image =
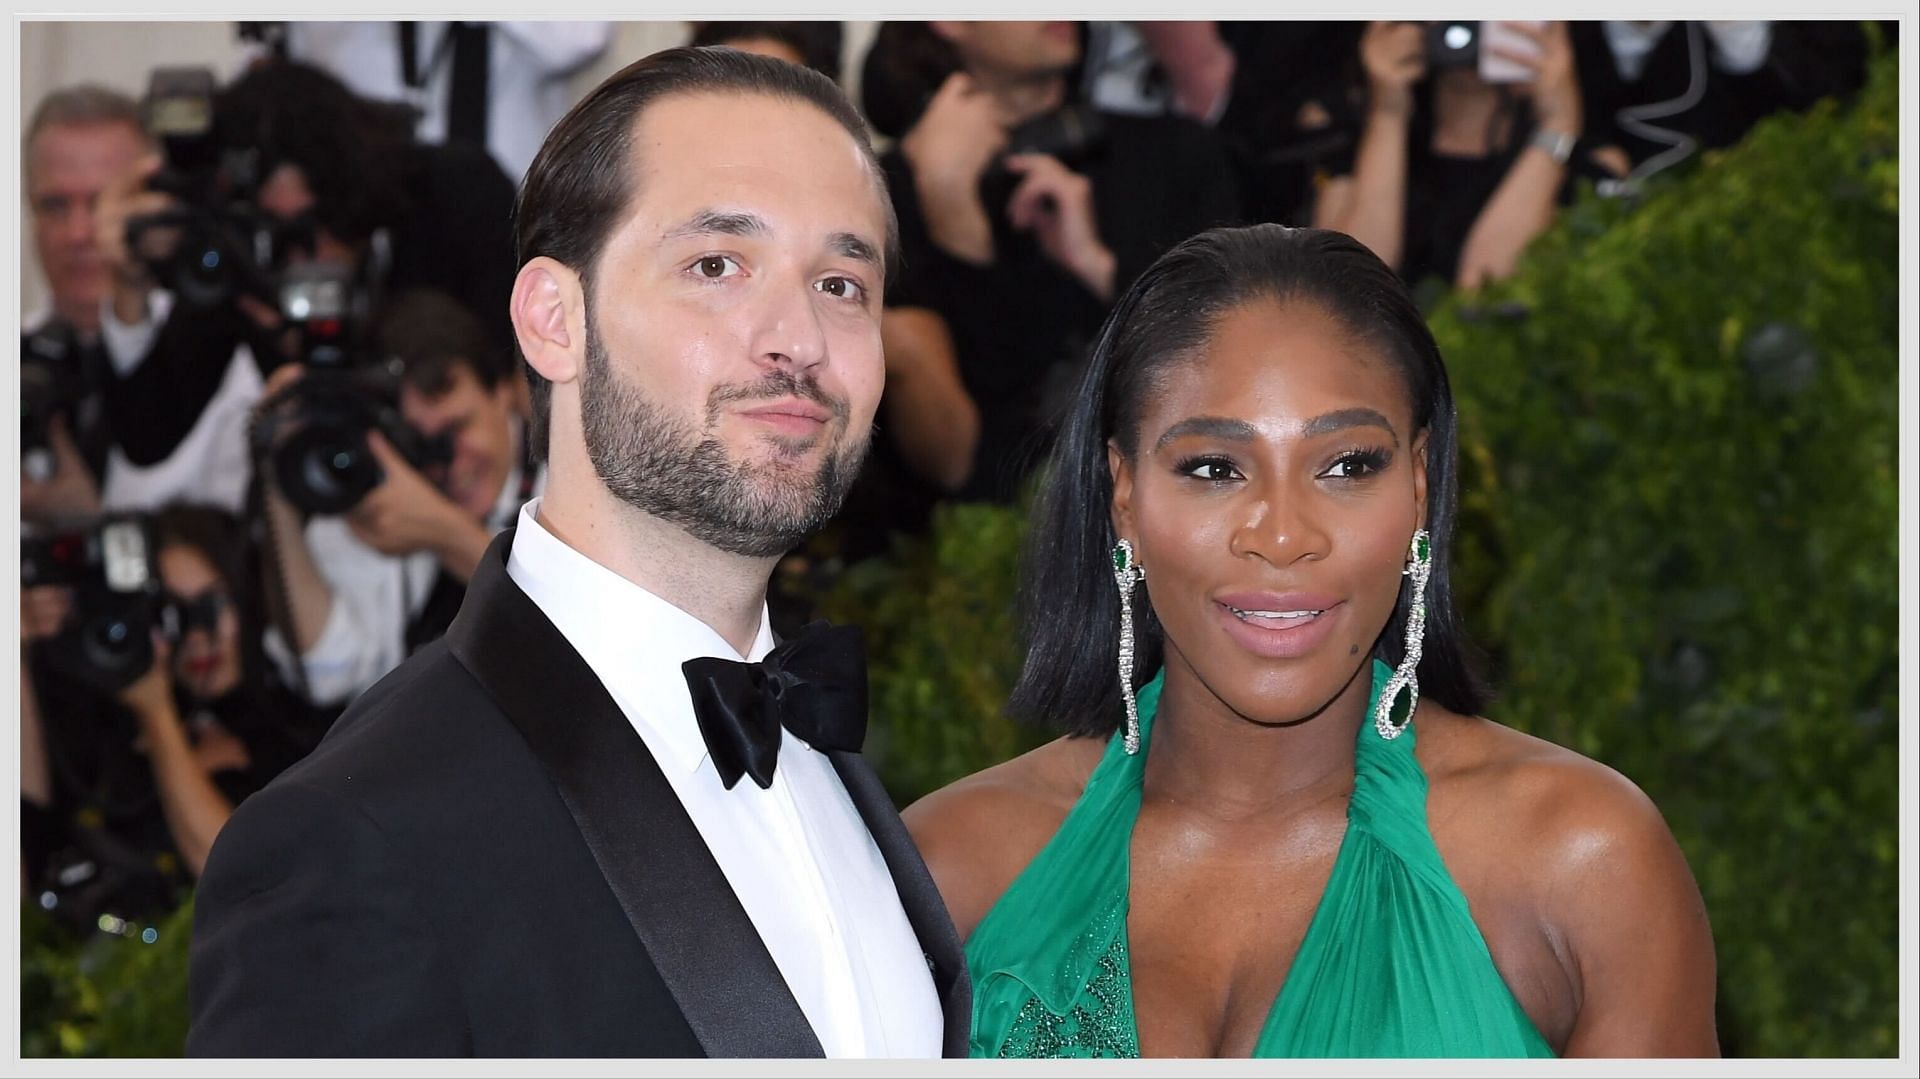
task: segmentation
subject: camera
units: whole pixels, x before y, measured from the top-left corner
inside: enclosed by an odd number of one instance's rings
[[[56,318],[39,330],[22,336],[21,361],[21,460],[23,472],[38,483],[51,479],[58,466],[51,446],[51,426],[55,418],[85,398],[87,386],[80,369],[78,336],[70,325]]]
[[[1006,208],[1022,178],[1004,166],[1006,156],[1025,153],[1045,154],[1054,157],[1070,170],[1081,171],[1104,151],[1107,135],[1106,121],[1099,111],[1077,102],[1035,117],[1008,131],[1006,151],[983,171],[979,183],[981,202],[999,233],[1005,231]]]
[[[180,203],[177,209],[128,221],[127,245],[187,307],[198,310],[212,309],[243,293],[271,302],[273,292],[269,269],[275,261],[273,230],[253,203],[259,183],[257,150],[222,148],[215,111],[216,82],[207,68],[159,68],[154,71],[141,108],[144,128],[162,147],[166,165],[150,180],[151,189],[172,195]]]
[[[320,262],[290,267],[280,283],[280,313],[298,336],[297,354],[306,371],[279,402],[269,402],[254,432],[254,454],[263,460],[287,500],[308,516],[346,514],[386,478],[368,443],[368,433],[378,431],[409,462],[424,472],[451,462],[451,435],[427,439],[405,422],[398,409],[399,365],[370,356],[360,339],[367,301],[344,269]]]
[[[47,666],[71,680],[106,696],[116,693],[142,676],[153,663],[152,630],[174,633],[173,615],[160,601],[161,590],[151,527],[143,517],[122,515],[106,517],[82,526],[46,531],[27,530],[21,537],[21,587],[61,586],[70,589],[74,608],[62,630],[43,644]]]
[[[1435,70],[1451,67],[1476,67],[1479,61],[1483,24],[1479,21],[1437,21],[1426,26],[1426,57],[1429,68]]]

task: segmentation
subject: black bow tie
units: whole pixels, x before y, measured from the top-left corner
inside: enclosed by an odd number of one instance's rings
[[[863,741],[867,714],[867,688],[863,635],[857,627],[833,627],[816,621],[756,663],[705,657],[683,662],[699,727],[725,787],[729,790],[747,773],[763,790],[771,786],[783,727],[819,750],[859,751]]]

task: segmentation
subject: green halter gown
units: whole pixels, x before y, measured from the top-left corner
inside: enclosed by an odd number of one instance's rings
[[[1441,861],[1426,822],[1427,781],[1414,756],[1414,728],[1388,742],[1367,722],[1361,724],[1347,830],[1321,900],[1253,1050],[1255,1057],[1546,1057],[1554,1055],[1503,981],[1462,894]],[[1049,842],[988,913],[965,947],[974,986],[971,1053],[975,1057],[1138,1057],[1127,931],[1130,838],[1140,807],[1146,747],[1163,680],[1158,677],[1138,694],[1142,752],[1129,756],[1115,736],[1077,803]],[[1391,670],[1376,661],[1371,691],[1376,700]]]

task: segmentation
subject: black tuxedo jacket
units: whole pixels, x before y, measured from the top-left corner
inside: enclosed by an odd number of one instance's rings
[[[191,962],[190,1056],[821,1056],[821,1046],[748,917],[647,748],[591,670],[506,572],[510,529],[492,543],[446,638],[420,652],[357,700],[314,753],[241,805],[217,839],[198,889]],[[969,982],[956,931],[889,797],[860,755],[834,752],[833,764],[881,851],[924,952],[945,1012],[945,1053],[965,1055],[971,1007]]]

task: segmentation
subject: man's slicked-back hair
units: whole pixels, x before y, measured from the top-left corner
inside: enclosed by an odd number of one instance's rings
[[[889,268],[896,263],[897,229],[864,121],[833,80],[809,68],[733,49],[680,47],[651,54],[615,73],[586,95],[553,127],[528,169],[514,208],[516,266],[546,256],[574,270],[588,290],[601,253],[636,196],[635,130],[645,108],[665,98],[696,94],[758,95],[809,103],[839,122],[865,153],[887,216],[886,258]],[[552,384],[524,362],[532,403],[531,446],[545,456]]]

